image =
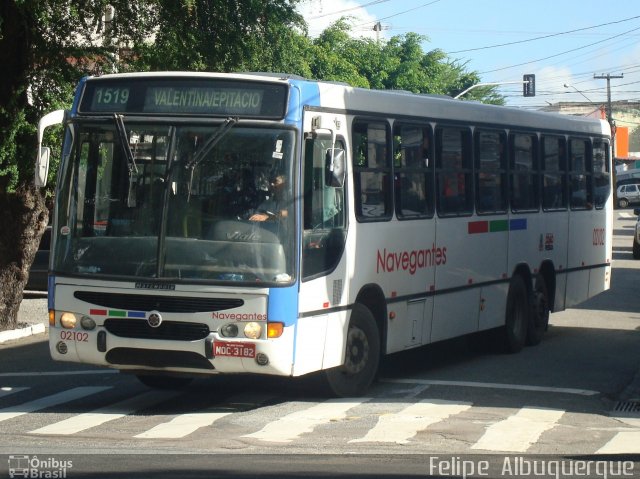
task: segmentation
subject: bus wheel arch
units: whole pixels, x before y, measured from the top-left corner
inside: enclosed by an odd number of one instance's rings
[[[366,306],[356,302],[352,307],[347,334],[346,343],[345,360],[341,366],[323,371],[325,380],[329,390],[334,395],[340,397],[357,397],[365,393],[377,374],[380,358],[381,345],[380,338],[380,332],[373,314]]]

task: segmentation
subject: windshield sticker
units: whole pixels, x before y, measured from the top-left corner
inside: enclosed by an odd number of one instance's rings
[[[71,230],[69,226],[62,226],[60,230],[60,234],[64,236],[69,235]]]

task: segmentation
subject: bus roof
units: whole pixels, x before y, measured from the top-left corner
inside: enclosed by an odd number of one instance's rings
[[[242,80],[275,82],[279,81],[293,85],[318,88],[319,94],[316,104],[308,105],[313,107],[339,110],[361,115],[387,113],[396,117],[414,117],[431,120],[472,123],[480,125],[548,130],[570,131],[587,135],[610,135],[610,127],[606,121],[591,118],[563,115],[558,113],[542,112],[454,99],[444,95],[428,95],[396,90],[375,90],[353,87],[343,83],[312,80],[289,74],[259,72],[225,73],[171,71],[169,72],[143,72],[101,75],[101,77],[87,77],[86,80],[107,79],[173,78]],[[375,102],[376,108],[370,107]]]

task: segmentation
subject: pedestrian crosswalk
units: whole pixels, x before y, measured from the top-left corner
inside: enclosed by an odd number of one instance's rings
[[[0,389],[0,426],[6,431],[14,431],[34,437],[100,437],[106,429],[112,438],[120,433],[129,440],[172,440],[186,438],[213,438],[221,441],[234,439],[252,447],[284,447],[292,444],[311,447],[329,440],[333,446],[340,444],[352,451],[370,452],[397,444],[422,452],[463,452],[461,444],[471,453],[496,452],[510,453],[545,452],[545,435],[557,435],[546,443],[557,443],[559,437],[575,434],[576,426],[572,424],[571,410],[523,404],[512,407],[492,407],[467,401],[458,401],[428,396],[430,390],[420,390],[420,397],[376,397],[282,402],[267,401],[267,395],[260,398],[266,402],[249,408],[237,398],[230,397],[219,403],[199,400],[189,407],[190,392],[134,390],[129,397],[111,386],[85,386],[38,396],[28,388]],[[640,453],[640,427],[622,426],[613,419],[603,415],[599,426],[580,431],[587,444],[592,439],[593,453],[610,454]],[[18,398],[20,394],[31,399],[3,407],[3,401]],[[161,414],[150,414],[155,408],[160,408]]]

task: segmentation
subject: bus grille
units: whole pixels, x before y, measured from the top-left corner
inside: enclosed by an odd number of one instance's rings
[[[103,307],[141,311],[150,311],[154,310],[172,313],[186,313],[209,312],[238,308],[244,304],[243,299],[229,298],[210,298],[156,295],[133,295],[114,293],[76,291],[73,296],[82,301]]]
[[[210,361],[198,353],[185,351],[157,350],[153,350],[134,348],[115,348],[107,352],[106,359],[110,364],[119,365],[130,365],[154,367],[160,368],[165,367],[203,369],[213,370],[214,368]]]
[[[208,325],[200,323],[194,323],[171,321],[163,321],[158,328],[153,328],[144,320],[136,319],[114,318],[107,318],[104,323],[105,329],[116,336],[128,338],[188,341],[200,340],[206,338],[210,333]]]

